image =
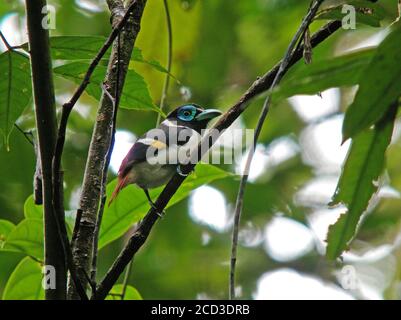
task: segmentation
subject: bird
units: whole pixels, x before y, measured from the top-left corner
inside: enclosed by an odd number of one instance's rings
[[[135,184],[143,190],[150,206],[154,208],[159,216],[161,216],[150,196],[148,190],[166,184],[172,177],[177,172],[181,174],[180,165],[183,161],[188,160],[191,148],[198,144],[202,132],[211,120],[221,115],[223,113],[216,109],[205,109],[194,103],[190,103],[178,107],[169,113],[164,121],[156,128],[149,130],[138,139],[131,148],[121,163],[118,173],[118,181],[108,203],[109,207],[122,189],[131,184]]]

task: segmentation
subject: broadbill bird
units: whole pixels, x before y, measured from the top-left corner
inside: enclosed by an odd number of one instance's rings
[[[222,114],[219,110],[213,109],[204,109],[195,104],[187,104],[177,108],[168,114],[166,118],[157,128],[149,130],[136,141],[123,160],[118,172],[118,182],[108,204],[109,206],[115,199],[121,190],[130,184],[134,184],[143,189],[149,203],[156,211],[158,211],[149,194],[148,189],[156,188],[167,183],[177,171],[181,173],[179,165],[188,160],[191,149],[197,145],[202,132],[207,126],[209,121]]]

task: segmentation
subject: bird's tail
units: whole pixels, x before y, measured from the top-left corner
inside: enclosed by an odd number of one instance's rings
[[[108,203],[108,206],[112,205],[111,204],[117,196],[122,189],[127,185],[127,176],[126,176],[122,178],[119,177],[118,180],[118,182],[114,190]]]

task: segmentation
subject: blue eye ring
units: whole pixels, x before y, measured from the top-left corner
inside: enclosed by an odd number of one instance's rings
[[[178,119],[182,120],[183,121],[191,121],[195,118],[196,114],[196,109],[194,106],[190,105],[186,106],[183,106],[178,112]]]

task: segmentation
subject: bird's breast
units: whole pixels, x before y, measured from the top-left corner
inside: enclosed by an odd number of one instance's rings
[[[151,164],[146,161],[134,164],[132,168],[129,173],[130,183],[136,183],[139,187],[147,189],[155,188],[167,183],[172,177],[176,171],[176,165],[162,164]]]

